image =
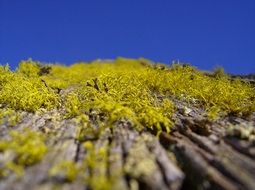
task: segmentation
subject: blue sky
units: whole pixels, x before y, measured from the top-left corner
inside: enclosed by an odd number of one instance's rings
[[[201,69],[211,70],[217,65],[223,66],[227,72],[244,74],[255,72],[255,0],[125,0],[36,0],[0,0],[0,64],[8,63],[14,68],[18,65],[19,61],[30,58],[51,63],[57,62],[69,64],[82,60],[88,61],[100,58],[115,58],[119,56],[133,58],[144,57],[158,62],[169,63],[175,59],[189,63]]]

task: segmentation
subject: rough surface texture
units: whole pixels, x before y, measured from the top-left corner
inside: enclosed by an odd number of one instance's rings
[[[88,172],[87,176],[100,176],[107,179],[115,179],[111,186],[98,187],[98,189],[144,189],[243,189],[251,190],[254,189],[255,183],[255,152],[254,139],[240,139],[242,130],[251,127],[255,127],[255,115],[250,116],[249,120],[233,116],[219,120],[216,122],[210,122],[201,116],[202,111],[195,108],[190,108],[191,111],[187,114],[183,114],[183,106],[179,101],[179,109],[175,112],[176,124],[171,133],[162,132],[159,137],[156,137],[153,131],[146,131],[138,132],[132,128],[128,122],[121,121],[111,130],[108,128],[101,132],[99,137],[85,136],[84,142],[88,141],[93,143],[96,149],[100,149],[100,147],[106,147],[106,164],[96,168],[93,172],[84,170],[84,173]],[[69,160],[81,165],[88,152],[88,146],[82,146],[76,138],[77,128],[77,124],[71,120],[60,120],[56,119],[58,114],[55,110],[44,114],[34,114],[24,113],[21,121],[15,128],[20,131],[26,126],[32,126],[33,131],[40,131],[47,132],[48,136],[46,143],[50,148],[42,161],[32,166],[26,167],[23,176],[19,177],[14,173],[0,180],[0,189],[90,189],[83,177],[78,177],[71,181],[67,181],[65,173],[58,172],[56,175],[49,175],[49,172],[53,166],[64,160]],[[11,128],[6,127],[2,124],[0,133],[1,138],[5,138]],[[226,126],[232,125],[231,132]]]
[[[69,67],[59,66],[44,66],[31,62],[21,64],[17,72],[10,72],[6,66],[0,69],[0,190],[37,190],[60,189],[105,190],[109,189],[120,190],[132,190],[145,189],[158,190],[211,189],[234,190],[255,190],[255,98],[254,79],[236,76],[230,77],[223,74],[220,70],[213,74],[204,74],[187,65],[177,65],[167,68],[163,65],[148,65],[145,60],[131,61],[119,59],[115,64],[109,63],[80,64]]]

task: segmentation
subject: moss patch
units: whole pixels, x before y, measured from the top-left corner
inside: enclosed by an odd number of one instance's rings
[[[20,132],[14,130],[10,131],[9,135],[9,139],[1,140],[0,143],[0,153],[2,153],[4,158],[7,158],[0,165],[1,165],[0,172],[1,176],[5,176],[9,175],[10,172],[14,172],[19,175],[23,174],[23,169],[24,167],[32,165],[40,161],[44,156],[47,151],[47,148],[44,142],[44,138],[43,135],[37,132],[32,131],[29,129],[25,129],[24,131]]]

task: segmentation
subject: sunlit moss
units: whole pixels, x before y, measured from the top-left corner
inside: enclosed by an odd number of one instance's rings
[[[110,125],[120,119],[129,119],[133,124],[139,128],[143,125],[150,128],[157,127],[160,131],[162,127],[169,130],[172,123],[170,118],[174,105],[168,100],[166,100],[161,103],[157,101],[150,89],[145,84],[146,82],[141,75],[139,70],[143,68],[142,72],[146,72],[146,68],[139,64],[137,70],[119,70],[115,68],[116,72],[114,73],[107,73],[100,75],[96,78],[87,81],[84,86],[82,86],[75,91],[76,96],[71,99],[68,96],[70,102],[67,101],[67,108],[70,113],[67,114],[73,115],[77,112],[76,108],[80,107],[79,111],[86,112],[92,109],[98,110],[98,113],[104,113],[106,117],[106,120]],[[125,72],[127,73],[122,73],[121,71]],[[113,67],[114,65],[109,66]]]
[[[161,64],[157,64],[145,59],[133,59],[117,58],[116,60],[108,61],[95,61],[88,63],[81,62],[68,66],[51,64],[44,67],[41,63],[30,60],[22,62],[16,72],[11,72],[7,66],[0,66],[0,104],[15,110],[36,111],[41,108],[51,109],[60,107],[64,109],[66,118],[72,118],[84,114],[89,115],[93,109],[99,116],[98,122],[106,126],[110,126],[120,119],[127,119],[139,130],[144,128],[155,129],[159,132],[163,130],[169,131],[173,124],[172,115],[175,111],[175,104],[170,100],[177,99],[201,108],[207,112],[207,116],[212,119],[217,119],[219,115],[228,114],[249,115],[255,111],[255,90],[253,86],[238,79],[230,80],[229,76],[224,73],[223,69],[219,69],[209,76],[187,64],[174,64],[170,66]],[[101,122],[100,115],[105,116]]]
[[[65,105],[66,113],[67,111],[66,117],[72,117],[77,116],[81,114],[81,109],[82,105],[81,102],[78,97],[77,94],[73,93],[70,93],[66,95],[65,100]]]
[[[216,121],[221,115],[233,114],[246,116],[255,112],[255,88],[249,83],[236,79],[232,79],[220,69],[210,75],[206,74],[187,64],[174,64],[170,66],[154,63],[145,59],[132,59],[118,58],[111,61],[94,61],[90,63],[77,63],[70,66],[55,64],[46,65],[30,60],[21,62],[19,67],[15,72],[10,71],[8,65],[0,67],[0,124],[15,126],[19,120],[19,115],[22,111],[33,112],[55,109],[61,118],[72,119],[77,123],[75,140],[84,145],[80,148],[87,152],[80,164],[69,160],[63,160],[53,166],[49,172],[50,176],[56,176],[60,175],[70,182],[76,180],[78,176],[92,189],[112,189],[116,178],[110,176],[107,170],[109,162],[109,145],[107,140],[104,144],[96,144],[92,141],[101,137],[106,129],[120,126],[120,121],[127,121],[128,125],[137,130],[152,130],[159,134],[162,130],[169,132],[174,124],[173,114],[177,111],[175,101],[180,100],[190,107],[185,109],[191,109],[195,107],[205,111],[205,116]],[[0,153],[9,159],[0,162],[0,177],[7,176],[12,172],[22,176],[24,167],[32,165],[40,161],[43,157],[47,150],[42,134],[28,130],[23,131],[11,131],[7,138],[0,140]],[[115,175],[121,175],[125,172],[132,176],[138,176],[144,173],[153,171],[153,168],[146,168],[144,164],[140,164],[137,171],[132,171],[133,160],[128,160],[129,165],[125,166],[124,171],[118,171]],[[248,130],[242,131],[230,130],[230,135],[242,138],[248,138],[253,131]],[[131,153],[143,158],[142,154],[137,154],[141,147],[138,142]],[[184,115],[189,111],[184,110]],[[151,161],[147,160],[150,166]]]
[[[28,77],[38,77],[40,70],[39,62],[35,62],[31,60],[33,59],[30,59],[26,61],[21,61],[21,63],[20,63],[18,68],[17,69],[17,73],[20,73]]]
[[[6,69],[1,68],[0,85],[0,104],[7,107],[17,110],[21,110],[30,111],[34,112],[40,108],[44,108],[49,109],[59,106],[59,100],[58,95],[53,92],[53,90],[46,86],[45,82],[40,79],[29,66],[22,66],[22,64],[29,65],[34,65],[34,63],[22,63],[21,66],[22,69],[16,72],[12,72]],[[30,72],[26,72],[26,68],[28,68]],[[30,67],[35,68],[33,66]]]

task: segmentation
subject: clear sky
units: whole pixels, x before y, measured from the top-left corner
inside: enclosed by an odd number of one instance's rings
[[[227,72],[244,74],[255,72],[255,0],[124,0],[0,0],[0,64],[9,63],[14,69],[20,60],[31,58],[38,60],[52,63],[57,62],[69,64],[82,60],[89,61],[99,58],[104,59],[115,58],[119,56],[131,58],[144,57],[158,62],[169,63],[173,60],[178,60],[191,63],[201,69],[211,70],[217,65],[223,66]]]

